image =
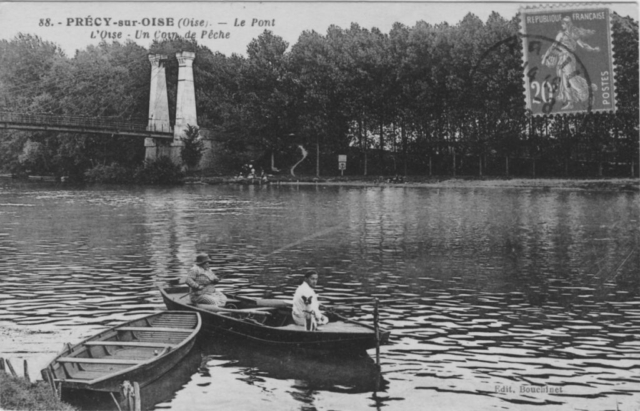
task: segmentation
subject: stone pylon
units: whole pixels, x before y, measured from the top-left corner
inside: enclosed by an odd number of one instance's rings
[[[172,157],[176,163],[181,163],[180,151],[183,145],[182,137],[185,137],[188,129],[188,125],[198,127],[197,120],[194,79],[193,72],[193,62],[195,58],[195,52],[184,52],[176,53],[176,57],[179,63],[178,84],[176,107],[176,119],[174,129],[174,139],[172,143]]]
[[[165,67],[166,55],[157,54],[148,56],[151,66],[150,96],[149,105],[149,116],[147,130],[156,131],[171,131],[169,113]],[[152,138],[145,138],[145,144],[146,152],[145,159],[154,159],[164,155],[171,155],[171,150],[168,144],[164,143]]]

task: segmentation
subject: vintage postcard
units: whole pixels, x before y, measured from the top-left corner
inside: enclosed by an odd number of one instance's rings
[[[490,1],[175,1],[0,2],[0,409],[206,411],[210,410],[469,411],[640,410],[640,206],[638,2],[565,3]]]

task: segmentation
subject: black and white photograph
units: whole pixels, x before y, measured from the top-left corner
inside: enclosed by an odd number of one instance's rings
[[[640,411],[640,187],[639,6],[637,2],[403,1],[0,1],[0,409],[23,411],[371,411]]]

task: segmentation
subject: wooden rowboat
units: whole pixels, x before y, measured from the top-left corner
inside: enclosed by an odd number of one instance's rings
[[[72,389],[115,392],[120,392],[123,382],[137,383],[143,387],[165,374],[189,353],[201,328],[201,319],[197,312],[176,312],[166,311],[127,322],[102,332],[74,346],[70,346],[60,354],[41,372],[45,381],[49,381],[56,390]]]
[[[345,318],[333,313],[326,313],[330,320],[328,324],[321,326],[315,331],[307,331],[305,327],[296,325],[293,321],[291,313],[291,302],[277,299],[257,299],[235,295],[227,295],[228,301],[225,308],[214,308],[210,306],[197,306],[192,304],[188,295],[188,287],[170,287],[159,289],[168,310],[179,310],[200,313],[203,323],[203,330],[210,332],[231,334],[261,343],[265,343],[284,347],[342,352],[363,351],[388,342],[390,332],[381,328],[377,334],[373,326]]]

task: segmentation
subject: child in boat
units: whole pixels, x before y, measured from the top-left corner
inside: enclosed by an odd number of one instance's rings
[[[197,254],[194,266],[190,269],[185,279],[185,283],[190,287],[190,299],[193,304],[204,304],[222,307],[226,304],[227,298],[223,293],[217,290],[215,286],[220,280],[211,270],[209,266],[210,260],[207,254]]]
[[[327,324],[329,320],[320,310],[319,305],[318,296],[314,290],[318,280],[318,274],[314,271],[310,271],[305,274],[303,282],[297,289],[294,295],[293,300],[292,315],[294,320],[297,325],[306,326],[309,330],[309,322],[312,322],[311,330],[317,326]]]

